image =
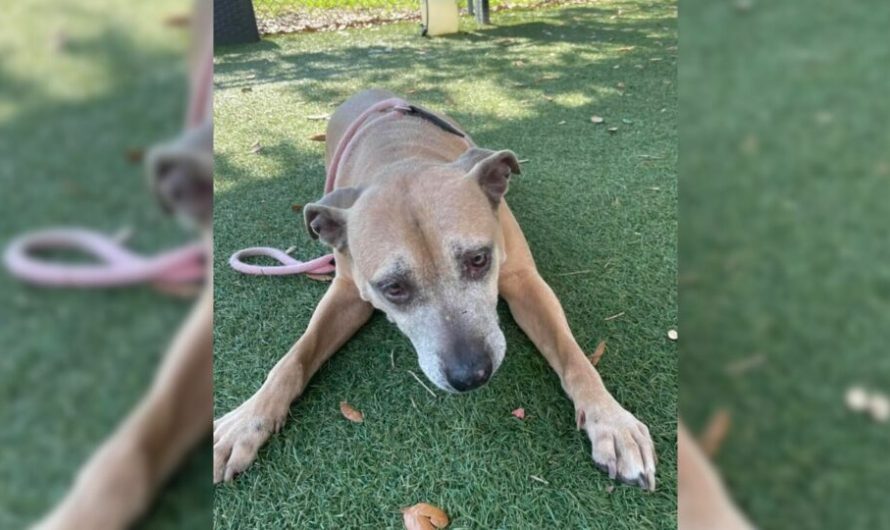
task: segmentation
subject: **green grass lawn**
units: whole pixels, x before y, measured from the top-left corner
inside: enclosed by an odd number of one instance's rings
[[[231,252],[250,245],[296,246],[295,257],[308,259],[326,251],[310,239],[290,205],[320,198],[324,180],[323,145],[308,139],[326,126],[307,117],[327,113],[353,92],[369,86],[387,88],[455,117],[482,147],[513,149],[525,162],[507,197],[525,232],[542,271],[562,301],[579,343],[591,353],[600,339],[610,346],[598,368],[615,397],[650,427],[660,458],[658,490],[652,494],[613,483],[593,466],[588,439],[575,429],[573,408],[552,371],[502,307],[502,323],[508,342],[508,357],[490,384],[465,396],[429,395],[407,372],[418,369],[416,356],[407,340],[379,314],[322,368],[291,411],[286,427],[261,450],[258,461],[236,481],[215,488],[215,528],[395,528],[401,526],[400,508],[423,500],[443,507],[453,518],[452,528],[675,528],[677,350],[664,334],[676,324],[677,137],[676,78],[676,7],[670,2],[606,1],[589,6],[496,15],[496,27],[479,30],[465,20],[464,33],[443,39],[421,39],[413,23],[362,30],[282,37],[218,51],[215,83],[216,165],[215,204],[215,413],[218,417],[247,399],[302,331],[327,285],[304,278],[263,278],[238,275],[225,264]],[[346,399],[367,415],[362,426],[344,421],[337,408]],[[521,423],[509,413],[524,406],[528,418]],[[606,125],[591,124],[592,114],[605,117]],[[257,140],[264,148],[255,155],[250,148]]]
[[[0,245],[24,230],[64,224],[79,225],[111,233],[127,225],[136,230],[131,245],[146,253],[183,242],[186,237],[176,223],[162,214],[147,189],[142,166],[127,161],[127,150],[146,147],[179,132],[185,104],[185,81],[182,57],[187,43],[185,31],[164,26],[163,17],[183,11],[181,2],[124,3],[93,0],[66,2],[45,0],[4,5],[0,22],[0,47],[4,58],[0,65],[0,187],[4,191],[0,214]],[[80,465],[144,393],[168,342],[191,302],[172,299],[145,288],[83,291],[26,287],[10,278],[3,270],[0,277],[0,399],[0,529],[24,528],[53,505],[65,492]],[[202,528],[210,525],[209,450],[188,461],[186,472],[179,474],[143,526],[154,528]]]
[[[886,30],[890,9],[888,2],[755,2],[749,12],[741,12],[730,3],[699,0],[683,4],[681,159],[683,228],[681,236],[682,413],[694,428],[718,407],[730,409],[734,423],[717,460],[741,506],[761,528],[861,529],[890,527],[890,509],[885,501],[890,464],[887,458],[888,427],[846,410],[843,394],[854,383],[890,393],[890,356],[887,352],[890,306],[890,249],[887,238],[890,131],[885,120],[890,110]],[[760,358],[761,363],[738,375],[726,369],[737,362]]]

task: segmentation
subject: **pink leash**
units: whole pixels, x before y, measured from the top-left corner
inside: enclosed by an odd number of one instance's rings
[[[307,273],[312,274],[326,274],[336,270],[333,253],[305,262],[300,262],[279,249],[268,247],[252,247],[235,252],[229,259],[230,266],[241,273],[253,275],[286,275]],[[341,162],[349,153],[357,137],[369,129],[371,125],[380,121],[400,118],[404,112],[411,110],[408,103],[400,98],[391,98],[378,102],[370,107],[351,123],[340,140],[334,153],[326,177],[324,192],[329,193],[334,190],[334,186]],[[277,260],[282,265],[272,266],[262,266],[243,263],[242,257],[263,256]],[[381,115],[370,119],[374,113],[382,113]],[[468,148],[472,144],[464,138]]]
[[[202,244],[194,243],[149,257],[142,256],[128,250],[108,236],[80,228],[57,228],[27,234],[12,241],[4,253],[4,262],[12,275],[25,282],[46,286],[105,287],[128,285],[149,281],[177,283],[198,281],[204,277],[206,268],[204,262],[205,253]],[[32,256],[31,252],[42,249],[75,249],[91,254],[103,263],[78,265],[44,262]]]

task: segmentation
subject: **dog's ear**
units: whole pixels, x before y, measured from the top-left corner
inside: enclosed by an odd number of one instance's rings
[[[303,208],[305,224],[310,235],[314,239],[319,239],[326,244],[338,250],[343,250],[346,246],[346,225],[348,210],[355,202],[361,194],[361,188],[342,188],[330,192],[317,202],[308,204]]]
[[[467,158],[466,162],[476,159],[466,177],[475,180],[495,207],[499,204],[501,199],[508,189],[509,179],[512,174],[520,174],[519,163],[516,156],[512,151],[504,150],[495,152],[471,147],[456,163],[460,163],[462,159]]]

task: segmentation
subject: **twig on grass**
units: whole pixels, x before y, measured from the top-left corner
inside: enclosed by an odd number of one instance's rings
[[[624,315],[625,313],[623,310],[622,312],[612,315],[608,317],[604,318],[604,321],[609,321],[620,317]]]
[[[434,391],[427,386],[417,374],[410,370],[406,371],[413,376],[421,386],[429,392],[434,398],[437,397]]]

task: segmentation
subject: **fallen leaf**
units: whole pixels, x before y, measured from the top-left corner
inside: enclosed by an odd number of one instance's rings
[[[600,341],[595,350],[594,353],[589,356],[589,359],[592,365],[596,366],[605,352],[606,346],[606,341]]]
[[[129,162],[137,164],[143,161],[144,155],[144,150],[140,148],[134,148],[126,150],[126,157]]]
[[[331,282],[334,278],[334,276],[326,274],[318,274],[306,273],[305,276],[310,279],[317,281],[324,282]]]
[[[558,125],[562,125],[566,123],[566,122],[567,121],[563,120],[559,122],[558,121]]]
[[[312,121],[324,121],[329,119],[331,115],[329,114],[322,114],[320,115],[315,115],[307,116],[306,119]]]
[[[314,135],[309,138],[311,141],[322,142],[326,140],[326,134],[324,133],[319,133]]]
[[[624,82],[618,82],[616,85],[617,88],[621,90],[624,90],[626,85],[625,84]]]
[[[726,436],[730,427],[730,416],[727,410],[721,408],[711,417],[699,438],[700,447],[707,456],[712,457],[716,455]]]
[[[248,87],[242,87],[241,90],[242,93],[246,93],[251,92],[253,91],[252,87],[246,86]]]
[[[250,152],[254,154],[258,154],[261,150],[262,151],[263,147],[259,141],[256,141],[250,148]]]
[[[515,417],[520,420],[523,420],[525,417],[525,412],[524,408],[520,407],[512,411],[511,414]]]
[[[169,27],[182,28],[188,27],[191,23],[191,17],[187,14],[173,14],[175,15],[170,15],[164,18],[163,22],[165,26]]]
[[[295,246],[290,246],[285,251],[284,250],[285,254],[289,255],[296,250],[297,247]]]
[[[606,493],[611,493],[613,492],[615,488],[614,484],[608,484],[605,489]]]
[[[427,503],[418,503],[413,506],[401,509],[403,516],[403,520],[406,530],[431,530],[435,528],[441,529],[447,527],[450,521],[447,515],[444,511],[437,507]]]
[[[604,118],[603,117],[595,115],[591,117],[591,122],[595,124],[601,124],[605,122]]]
[[[350,421],[357,423],[362,423],[364,419],[363,413],[352,407],[349,403],[345,401],[340,401],[340,410],[343,416]]]
[[[607,129],[609,133],[615,134],[618,130],[618,128],[616,127],[611,127]]]
[[[294,203],[291,206],[291,210],[296,213],[299,213],[301,210],[303,206],[302,204]]]

